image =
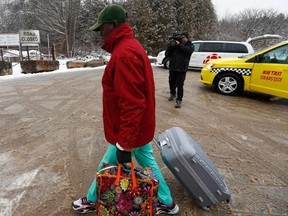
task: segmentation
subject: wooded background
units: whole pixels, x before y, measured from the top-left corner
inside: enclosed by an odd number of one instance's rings
[[[96,0],[0,0],[0,33],[17,33],[21,30],[40,30],[42,52],[47,52],[48,41],[56,47],[57,52],[68,57],[91,55],[98,55],[102,52],[100,48],[102,40],[99,34],[88,30],[95,22],[98,14],[104,6],[110,3],[117,3],[122,5],[128,12],[129,20],[135,32],[135,36],[143,45],[149,55],[157,55],[158,52],[166,48],[170,36],[176,32],[188,31],[191,35],[191,40],[225,40],[246,41],[249,37],[253,37],[265,34],[276,34],[281,35],[284,39],[288,39],[288,14],[284,14],[273,10],[262,10],[248,9],[243,12],[218,19],[216,12],[211,0],[119,0],[117,1]],[[262,41],[259,47],[272,42]]]

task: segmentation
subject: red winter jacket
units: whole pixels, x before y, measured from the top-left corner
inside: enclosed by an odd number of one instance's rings
[[[109,62],[106,67],[102,80],[103,94],[103,112],[104,130],[106,139],[109,143],[114,144],[118,143],[125,149],[140,147],[148,143],[153,139],[155,127],[155,88],[152,67],[145,51],[141,44],[135,39],[133,30],[129,24],[125,23],[116,29],[105,38],[103,47],[101,48],[112,54]]]

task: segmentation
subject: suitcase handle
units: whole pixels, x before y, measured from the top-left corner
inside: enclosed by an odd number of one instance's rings
[[[155,136],[153,139],[154,144],[155,143],[159,150],[162,150],[162,147],[166,145],[169,147],[171,146],[169,143],[169,142],[168,138],[164,139],[165,140],[159,141]]]
[[[159,143],[156,137],[154,137],[153,140],[154,144],[155,143],[159,150],[161,150],[160,144]]]

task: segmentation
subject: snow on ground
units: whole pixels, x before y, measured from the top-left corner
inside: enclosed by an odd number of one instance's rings
[[[20,64],[21,63],[13,63],[13,76],[21,76],[25,75],[24,76],[28,74],[22,74],[22,70]],[[53,72],[64,72],[69,70],[68,68],[67,70],[66,63],[69,60],[58,60],[59,62],[59,69]],[[45,73],[44,71],[43,73]],[[51,73],[50,71],[49,73]]]
[[[33,74],[26,74],[22,73],[22,69],[21,68],[20,63],[13,63],[12,66],[13,74],[11,75],[0,76],[0,80],[12,79],[21,77],[34,76],[40,76],[44,74],[47,75],[47,74],[64,73],[74,71],[89,69],[90,68],[79,68],[67,69],[66,64],[67,61],[76,60],[74,59],[62,59],[57,61],[59,61],[59,69],[54,71],[44,72]],[[156,57],[151,56],[147,56],[150,58],[148,59],[155,60],[156,62]],[[105,68],[106,65],[105,65],[97,67],[98,68]]]
[[[11,75],[0,76],[0,80],[14,79],[16,78],[27,77],[40,76],[46,74],[44,75],[59,73],[65,73],[73,71],[83,70],[88,69],[92,69],[90,68],[79,68],[67,69],[66,64],[67,61],[72,59],[67,59],[69,60],[58,60],[59,62],[59,69],[54,71],[44,72],[37,73],[33,74],[26,74],[22,73],[22,69],[21,68],[20,63],[13,63],[12,66],[13,74]],[[101,68],[101,67],[105,68],[105,65],[97,67],[97,68]]]

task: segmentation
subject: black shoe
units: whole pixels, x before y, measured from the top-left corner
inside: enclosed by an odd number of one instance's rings
[[[168,97],[168,101],[171,101],[175,99],[176,97],[176,95],[175,94],[171,94],[169,98]]]
[[[176,103],[175,108],[181,108],[181,101],[180,100],[176,100]]]

